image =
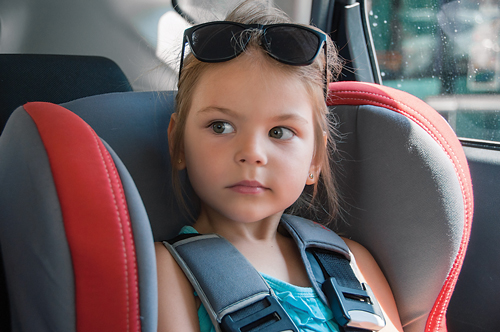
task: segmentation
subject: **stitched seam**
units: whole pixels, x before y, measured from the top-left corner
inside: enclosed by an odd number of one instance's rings
[[[126,288],[125,286],[126,303],[127,331],[130,331],[129,320],[129,316],[130,308],[129,303],[128,276],[128,262],[125,243],[124,234],[116,198],[113,188],[110,175],[105,161],[104,156],[98,141],[97,135],[92,131],[93,136],[103,163],[106,173],[108,180],[108,182],[112,195],[115,206],[116,214],[118,221],[122,243],[124,263],[125,269],[125,278]]]
[[[470,227],[469,223],[471,204],[469,188],[463,182],[466,177],[465,172],[460,163],[453,150],[447,141],[430,121],[411,107],[399,101],[380,94],[369,92],[349,90],[334,91],[338,94],[345,93],[353,93],[377,96],[384,99],[389,100],[415,112],[421,116],[425,120],[426,124],[408,112],[385,103],[381,101],[377,101],[356,97],[339,97],[343,100],[357,100],[365,102],[369,104],[379,104],[392,110],[403,114],[417,123],[427,132],[428,132],[441,147],[451,161],[454,169],[458,177],[459,183],[463,194],[464,202],[465,215],[464,226],[464,230],[461,241],[459,251],[451,269],[450,273],[447,277],[443,286],[444,291],[441,291],[436,303],[441,306],[448,302],[452,292],[452,284],[456,282],[456,277],[458,273],[457,261],[463,261],[465,241],[463,234]],[[438,331],[442,324],[444,314],[440,313],[436,321]],[[431,310],[430,322],[432,322],[437,314],[435,310]],[[441,139],[437,138],[432,130],[436,131]],[[430,331],[430,327],[426,327],[426,331]],[[452,155],[447,151],[446,147],[449,149]],[[442,144],[441,140],[445,143],[447,147]],[[459,169],[456,168],[458,164]]]
[[[133,304],[137,311],[136,320],[138,321],[140,320],[139,313],[139,305],[138,301],[139,297],[137,273],[138,273],[137,266],[138,265],[134,264],[136,260],[135,252],[133,249],[131,252],[131,262],[133,266],[134,270],[133,276],[133,283],[135,296],[135,300]],[[131,226],[131,222],[128,214],[125,211],[124,216],[124,221],[129,233],[129,239],[133,244],[133,232]],[[126,207],[127,205],[123,189],[119,184],[118,187],[118,193],[123,207]],[[111,167],[112,173],[118,185],[121,181],[118,174],[116,167]],[[109,153],[106,153],[106,156],[110,165],[113,165],[114,163]],[[127,287],[128,290],[128,284]]]

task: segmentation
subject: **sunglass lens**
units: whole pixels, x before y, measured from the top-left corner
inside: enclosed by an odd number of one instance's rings
[[[213,25],[206,25],[194,30],[191,36],[191,40],[190,45],[194,54],[199,60],[207,62],[217,62],[226,61],[235,57],[244,49],[245,45],[241,37],[244,30],[242,27],[231,24],[218,23]]]
[[[305,29],[301,29],[297,27],[279,26],[269,28],[266,32],[265,37],[267,51],[274,57],[283,62],[294,65],[307,65],[311,63],[318,53],[320,45],[320,40],[318,36],[312,32]]]

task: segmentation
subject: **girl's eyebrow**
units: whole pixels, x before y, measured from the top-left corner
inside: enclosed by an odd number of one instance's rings
[[[287,113],[285,114],[279,115],[272,118],[274,120],[279,122],[280,121],[284,121],[289,120],[301,122],[305,124],[308,124],[309,122],[307,119],[300,115],[296,113]]]
[[[200,114],[214,112],[219,112],[224,114],[229,115],[233,117],[239,117],[238,113],[230,109],[221,107],[212,106],[208,106],[197,111],[197,114]]]

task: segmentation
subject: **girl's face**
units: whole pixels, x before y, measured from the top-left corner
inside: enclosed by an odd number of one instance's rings
[[[319,175],[318,169],[313,165],[314,143],[313,109],[311,100],[300,80],[279,71],[257,54],[244,54],[230,61],[213,65],[201,75],[197,83],[186,122],[181,167],[186,166],[190,181],[202,204],[202,212],[242,223],[257,221],[281,213],[299,198],[306,184],[312,184]],[[312,172],[314,180],[309,177]]]

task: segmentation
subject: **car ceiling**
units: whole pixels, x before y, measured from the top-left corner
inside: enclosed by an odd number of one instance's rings
[[[110,58],[120,66],[136,91],[175,89],[176,77],[176,64],[167,65],[157,58],[158,23],[163,15],[168,12],[174,14],[170,0],[1,0],[0,5],[0,53],[56,54],[79,55],[96,55]],[[205,20],[221,19],[220,9],[228,7],[228,2],[221,6],[209,5],[213,0],[180,0],[179,7],[187,9],[193,9],[208,18]],[[311,0],[302,1],[276,0],[277,4],[299,21],[310,16]],[[172,24],[162,27],[162,33],[179,33]],[[173,36],[177,39],[172,39],[167,47],[178,44],[180,50],[181,37]],[[200,9],[200,3],[206,8],[211,8],[210,12]],[[231,0],[231,7],[240,0]]]
[[[158,90],[170,88],[172,83],[167,77],[173,75],[167,67],[163,67],[155,54],[155,30],[147,27],[146,24],[156,24],[163,13],[171,9],[170,1],[165,0],[21,0],[2,0],[0,4],[0,53],[63,54],[104,56],[113,60],[123,69],[135,90]],[[155,70],[160,66],[166,70]]]

